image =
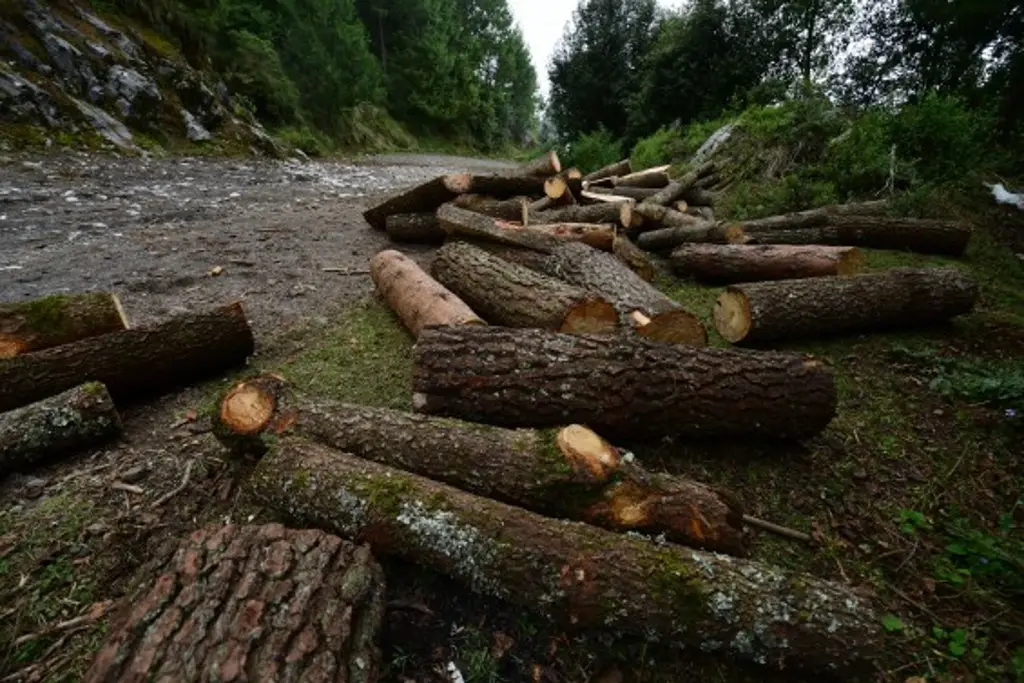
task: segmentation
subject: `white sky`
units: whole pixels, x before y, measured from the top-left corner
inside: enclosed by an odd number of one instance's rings
[[[549,90],[547,74],[548,63],[556,45],[580,0],[509,0],[509,4],[514,16],[520,27],[531,53],[533,65],[538,75],[538,83],[542,94],[547,97]],[[677,8],[684,4],[685,0],[659,0],[659,4],[665,7]]]

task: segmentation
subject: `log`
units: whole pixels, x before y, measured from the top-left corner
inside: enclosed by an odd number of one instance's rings
[[[655,188],[662,188],[668,184],[670,180],[668,174],[671,165],[664,165],[629,174],[615,178],[614,185],[616,188],[621,186],[632,187]]]
[[[492,255],[467,243],[448,243],[439,250],[433,264],[432,273],[439,282],[465,301],[488,322],[509,327],[538,328],[574,334],[601,334],[614,332],[619,326],[618,315],[613,305],[599,296]]]
[[[108,635],[84,677],[84,683],[112,683],[134,681],[193,681],[197,683],[252,680],[274,683],[290,681],[376,682],[381,664],[379,637],[385,609],[384,574],[367,545],[357,546],[316,529],[289,530],[276,523],[262,526],[209,526],[197,530],[181,541],[170,559],[155,568],[154,575],[124,601],[108,630]]]
[[[506,198],[520,196],[538,196],[544,193],[545,178],[538,176],[473,175],[469,177],[469,189],[465,192],[492,196],[498,198]]]
[[[629,175],[632,171],[632,166],[629,159],[625,159],[618,162],[613,163],[599,169],[583,176],[584,182],[592,182],[613,177]]]
[[[559,278],[575,286],[602,295],[615,306],[625,327],[635,329],[638,334],[654,341],[702,346],[707,344],[707,332],[698,319],[633,272],[614,256],[579,244],[566,244],[548,254],[532,258],[527,255],[511,255],[512,260],[550,276]]]
[[[678,274],[717,284],[819,277],[854,274],[862,268],[863,258],[858,249],[851,247],[768,245],[763,246],[697,244],[682,246],[671,253],[670,263]]]
[[[24,472],[52,458],[88,449],[115,437],[121,432],[121,420],[104,384],[94,382],[82,385],[35,403],[4,413],[0,413],[0,479],[12,472]]]
[[[524,197],[516,197],[504,200],[500,200],[476,194],[465,194],[456,198],[451,202],[454,206],[504,220],[522,222],[527,214],[524,206],[530,201]],[[446,235],[441,229],[442,236]]]
[[[160,323],[112,333],[6,359],[0,359],[0,411],[10,410],[60,393],[89,381],[102,382],[116,401],[153,395],[243,364],[254,351],[254,339],[241,304],[235,303],[203,313],[179,315]]]
[[[836,390],[831,372],[820,362],[802,354],[760,352],[656,344],[641,338],[561,335],[547,331],[449,327],[425,329],[414,350],[414,406],[420,412],[509,427],[550,427],[570,423],[586,424],[608,438],[659,438],[671,435],[790,438],[806,438],[821,432],[836,414]]]
[[[630,198],[639,201],[643,201],[661,191],[657,188],[643,188],[622,186],[613,188],[595,187],[588,187],[587,191],[592,194],[617,195]]]
[[[645,220],[642,214],[634,209],[635,203],[623,203],[619,205],[619,223],[627,234],[634,236],[640,233],[644,225]]]
[[[129,328],[128,319],[116,295],[102,292],[95,292],[71,295],[54,295],[17,303],[0,303],[0,358],[7,358]]]
[[[625,235],[616,235],[613,242],[613,252],[619,260],[646,282],[652,282],[656,274],[655,268],[647,254],[636,245]]]
[[[891,218],[866,215],[844,215],[826,214],[824,224],[814,224],[791,228],[763,227],[765,218],[752,229],[745,223],[738,224],[747,236],[747,244],[818,244],[856,246],[881,249],[906,250],[920,253],[953,256],[962,256],[966,250],[973,231],[971,225],[963,221]],[[817,217],[801,219],[806,221],[823,220]]]
[[[955,316],[970,313],[979,295],[976,283],[955,268],[914,269],[899,268],[883,272],[841,277],[815,278],[730,286],[718,299],[714,313],[716,329],[733,344],[756,344],[762,342],[884,330],[909,329],[944,322]]]
[[[449,236],[521,247],[547,252],[565,243],[578,241],[606,251],[611,251],[615,230],[614,224],[572,223],[532,223],[526,227],[521,224],[495,219],[448,204],[438,210],[438,218],[442,227]],[[542,216],[547,217],[551,212]]]
[[[452,200],[459,195],[472,191],[472,176],[468,174],[453,174],[438,177],[419,185],[403,188],[384,197],[362,213],[365,219],[374,229],[385,230],[387,216],[396,214],[429,213],[434,211],[443,204]]]
[[[715,194],[705,189],[695,188],[690,188],[683,193],[681,197],[692,206],[702,206],[713,207],[715,204]]]
[[[808,210],[741,222],[740,226],[752,234],[768,230],[795,229],[815,227],[828,225],[832,216],[884,216],[888,209],[888,202],[882,201],[875,201],[845,204],[830,205]]]
[[[741,244],[745,239],[743,232],[734,225],[702,222],[689,226],[665,228],[644,233],[638,236],[637,245],[642,249],[650,251],[664,251],[673,249],[681,245],[692,243],[732,244]]]
[[[630,204],[636,201],[628,197],[614,194],[599,194],[586,191],[582,191],[581,196],[583,199],[598,203],[621,204]]]
[[[649,230],[666,228],[698,226],[702,224],[702,220],[694,216],[663,206],[651,203],[643,202],[633,207],[632,211],[643,218],[643,226]]]
[[[567,177],[568,173],[548,178],[545,182],[544,190],[545,196],[528,205],[528,211],[543,211],[553,208],[577,204],[576,196],[579,192],[574,193],[570,185],[570,181]],[[528,218],[523,218],[524,225],[528,223]],[[575,168],[569,170],[578,173]]]
[[[396,214],[388,216],[385,221],[386,231],[388,235],[393,241],[407,243],[419,243],[430,244],[443,242],[445,235],[439,224],[435,213],[422,213],[418,214]]]
[[[547,224],[568,222],[573,223],[617,223],[620,219],[620,208],[616,205],[610,205],[599,204],[586,206],[579,205],[560,208],[542,212],[530,212],[530,224],[540,223]]]
[[[423,329],[430,325],[484,325],[484,321],[463,301],[431,277],[406,255],[394,250],[385,250],[375,255],[370,262],[370,273],[378,291],[412,335],[417,338]]]
[[[679,210],[690,215],[699,217],[709,222],[715,222],[715,215],[714,210],[710,207],[691,207],[686,204],[686,202],[679,202],[680,206],[675,207]]]
[[[307,525],[369,542],[377,553],[398,556],[464,583],[471,591],[504,600],[537,612],[541,618],[580,628],[632,634],[676,646],[716,652],[776,667],[813,669],[833,674],[860,668],[876,658],[883,636],[873,602],[845,586],[754,562],[620,535],[585,524],[549,518],[415,475],[295,438],[285,438],[273,444],[257,466],[249,483],[254,499]]]
[[[678,181],[671,181],[663,188],[656,193],[643,200],[643,202],[653,204],[667,206],[681,197],[684,192],[690,187]]]
[[[341,451],[455,486],[466,491],[559,518],[579,520],[620,532],[636,531],[697,547],[743,555],[743,511],[733,495],[690,480],[648,472],[588,428],[578,425],[543,431],[506,429],[380,408],[370,408],[300,395],[278,376],[263,376],[234,385],[220,402],[213,419],[215,435],[236,455],[264,455],[275,438],[295,434]]]
[[[526,162],[516,167],[508,173],[508,175],[519,176],[536,176],[547,177],[558,173],[562,171],[562,167],[557,152],[552,150],[528,162]]]

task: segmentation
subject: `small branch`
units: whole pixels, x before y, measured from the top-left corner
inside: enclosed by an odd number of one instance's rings
[[[119,481],[115,481],[110,485],[113,490],[118,490],[139,495],[144,495],[146,490],[140,487]]]
[[[187,463],[181,483],[174,489],[156,500],[151,506],[151,508],[155,508],[159,507],[172,498],[180,493],[185,489],[189,482],[192,470],[195,460],[193,459]]]
[[[14,645],[17,647],[33,640],[93,623],[104,617],[114,604],[112,600],[100,603],[97,603],[92,606],[88,613],[59,623],[48,629],[41,631],[20,636],[15,640]]]
[[[369,275],[371,271],[362,269],[350,269],[338,267],[321,267],[321,272],[338,273],[347,276]]]
[[[793,540],[808,543],[813,541],[812,537],[808,534],[756,518],[748,515],[744,515],[743,520],[746,525]]]

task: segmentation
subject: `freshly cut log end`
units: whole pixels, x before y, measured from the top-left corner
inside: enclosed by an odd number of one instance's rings
[[[200,529],[181,542],[172,557],[158,568],[158,574],[122,603],[104,642],[83,679],[85,683],[114,683],[126,681],[194,681],[199,682],[257,680],[269,683],[304,681],[374,683],[381,665],[379,638],[385,606],[384,574],[367,546],[357,546],[318,530],[291,530],[272,523],[264,526],[214,526]]]
[[[383,197],[363,213],[364,218],[374,229],[385,230],[387,216],[398,214],[431,213],[440,206],[458,196],[472,191],[473,176],[467,173],[440,176],[418,185],[403,188]]]
[[[709,343],[706,329],[697,317],[683,310],[665,312],[652,317],[648,321],[637,328],[637,333],[650,340],[668,344],[681,344],[693,346],[705,346]]]
[[[544,193],[547,198],[554,200],[561,200],[565,195],[570,194],[568,184],[565,179],[558,176],[553,176],[545,180],[544,185]]]
[[[274,375],[267,375],[239,383],[230,389],[220,402],[219,423],[227,427],[230,432],[242,436],[249,436],[264,431],[276,410],[276,385],[285,381],[282,377]]]
[[[106,388],[100,383],[89,383],[16,410],[0,414],[0,480],[8,473],[19,471],[23,472],[52,458],[71,454],[100,444],[118,435],[122,428],[120,418]]]
[[[571,425],[560,430],[556,437],[557,445],[566,459],[574,465],[574,469],[588,471],[595,480],[604,481],[621,466],[621,457],[617,449],[590,429],[581,425]]]
[[[749,302],[745,294],[739,291],[726,291],[718,298],[714,310],[714,324],[719,333],[729,342],[735,344],[746,338],[751,328],[751,315]]]
[[[370,263],[371,276],[377,289],[409,331],[416,337],[426,327],[432,325],[446,325],[485,324],[483,320],[462,300],[424,272],[415,262],[400,252],[393,250],[385,250],[374,256]]]
[[[95,292],[73,295],[54,295],[17,303],[0,304],[0,358],[7,358],[113,332],[125,330],[130,328],[127,316],[117,296],[111,293]]]
[[[539,176],[550,176],[562,172],[562,164],[556,151],[552,150],[530,161],[520,165],[511,171],[508,175]]]
[[[615,333],[619,328],[619,316],[613,305],[607,301],[596,298],[590,298],[570,308],[557,331],[567,334],[584,335],[603,335]]]

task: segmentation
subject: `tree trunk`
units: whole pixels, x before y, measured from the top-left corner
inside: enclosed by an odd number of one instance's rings
[[[570,423],[586,424],[608,437],[649,439],[672,435],[798,438],[811,437],[824,429],[836,412],[836,391],[831,373],[823,364],[804,355],[662,345],[633,337],[571,336],[536,330],[511,330],[496,328],[435,328],[424,331],[414,351],[413,383],[418,411],[510,427],[547,427]]]
[[[85,384],[46,399],[6,413],[0,413],[0,479],[10,472],[24,472],[53,457],[75,453],[100,444],[118,435],[121,431],[121,422],[113,402],[103,384],[94,382]]]
[[[647,230],[653,230],[667,228],[702,226],[703,222],[700,218],[657,204],[642,202],[631,208],[633,213],[640,215],[643,219],[643,227]]]
[[[285,434],[295,434],[354,455],[443,482],[472,493],[561,518],[575,519],[620,532],[633,531],[655,535],[664,534],[668,541],[743,555],[743,512],[734,496],[694,481],[649,473],[585,426],[574,425],[550,431],[512,430],[380,408],[371,408],[297,395],[278,377],[266,376],[240,383],[225,394],[214,417],[215,433],[230,450],[241,455],[263,455],[273,440]]]
[[[541,212],[530,212],[530,224],[538,223],[545,224],[568,222],[575,223],[618,223],[620,219],[620,208],[616,205],[599,205],[585,206],[577,205]]]
[[[539,196],[544,194],[544,188],[545,178],[538,176],[512,176],[490,175],[475,175],[470,177],[468,192],[484,195],[488,195],[498,198],[506,198],[520,196]]]
[[[0,358],[7,358],[129,328],[127,317],[116,295],[108,293],[95,292],[71,295],[54,295],[23,302],[0,304]]]
[[[588,182],[592,182],[607,178],[629,175],[632,171],[631,163],[629,159],[625,159],[620,161],[606,166],[583,176],[583,181]]]
[[[700,244],[683,246],[673,252],[670,261],[675,271],[680,275],[693,276],[700,280],[715,283],[730,283],[807,278],[853,274],[860,270],[863,259],[861,253],[854,247],[807,246],[785,246],[765,245],[761,246]]]
[[[704,346],[707,342],[706,330],[698,319],[640,277],[613,256],[578,244],[566,244],[546,256],[531,257],[513,257],[516,262],[553,277],[556,277],[582,289],[602,295],[611,302],[619,313],[624,325],[635,329],[640,335],[656,341]]]
[[[655,268],[648,255],[635,244],[626,235],[616,235],[613,244],[613,252],[619,260],[646,282],[652,282],[656,273]]]
[[[826,214],[822,223],[789,228],[764,228],[762,222],[752,230],[746,223],[737,224],[743,229],[749,244],[821,244],[855,246],[880,249],[907,250],[920,253],[963,256],[972,234],[972,227],[967,222],[850,215],[846,216]],[[822,221],[821,217],[809,218],[799,220]]]
[[[884,201],[870,201],[870,202],[830,205],[808,210],[744,221],[739,224],[743,229],[752,234],[766,231],[784,229],[801,229],[828,225],[832,216],[884,216],[888,208],[888,203]]]
[[[625,196],[614,194],[593,193],[588,191],[583,191],[581,195],[583,199],[593,202],[619,205],[620,204],[627,204],[634,203],[635,200]]]
[[[662,188],[668,184],[670,180],[667,173],[672,165],[666,165],[653,168],[623,176],[617,177],[614,182],[614,186],[617,188],[621,186],[631,187],[654,188]]]
[[[425,326],[432,325],[481,325],[485,322],[463,301],[428,275],[412,260],[400,252],[393,250],[385,250],[375,255],[370,262],[371,276],[378,291],[412,335],[417,338]]]
[[[502,599],[538,612],[541,617],[587,629],[626,633],[785,668],[807,668],[831,673],[858,668],[875,657],[881,645],[881,629],[871,601],[844,586],[754,562],[627,537],[588,525],[544,517],[503,503],[472,495],[441,483],[290,437],[273,444],[254,470],[250,486],[258,502],[297,518],[303,523],[369,542],[376,551],[414,562],[466,584],[474,592]]]
[[[595,187],[590,187],[586,188],[587,192],[593,195],[616,195],[633,199],[637,201],[643,201],[661,192],[658,188],[643,188],[622,186],[613,188]]]
[[[524,197],[516,197],[504,200],[500,200],[480,195],[466,194],[456,198],[450,203],[457,207],[504,220],[522,222],[527,214],[525,207],[529,200]],[[442,237],[445,233],[441,229]]]
[[[735,344],[754,344],[771,341],[894,329],[907,329],[940,323],[972,310],[978,295],[977,284],[954,268],[913,269],[901,268],[883,272],[844,277],[834,277],[759,283],[733,286],[720,296],[715,308],[715,325],[724,338]]]
[[[743,233],[732,225],[701,222],[689,226],[665,228],[644,233],[637,238],[637,244],[640,248],[650,251],[665,251],[673,249],[681,245],[693,243],[734,244],[744,241]]]
[[[162,323],[107,334],[0,361],[0,411],[10,410],[57,394],[89,381],[103,382],[116,401],[150,395],[244,364],[255,348],[253,336],[240,302],[204,313],[178,315]]]
[[[677,200],[689,187],[677,181],[671,181],[663,188],[656,193],[643,200],[646,203],[666,206]]]
[[[367,546],[357,546],[318,530],[289,530],[276,523],[262,526],[209,526],[194,532],[181,542],[172,557],[124,603],[84,678],[84,683],[140,683],[144,681],[190,681],[198,683],[257,680],[269,683],[316,681],[343,683],[376,683],[382,659],[378,643],[385,607],[384,574]]]
[[[386,217],[386,232],[393,241],[407,243],[422,243],[427,244],[440,243],[444,241],[445,233],[440,227],[435,213],[422,213],[418,214],[396,214]]]
[[[715,204],[715,195],[711,192],[705,189],[695,188],[691,188],[683,193],[682,198],[692,206],[702,206],[713,207]]]
[[[567,242],[579,241],[596,248],[611,251],[615,230],[614,224],[570,223],[551,223],[523,225],[499,220],[449,205],[445,205],[438,212],[438,218],[447,235],[514,246],[518,246],[544,252],[548,252]]]
[[[508,173],[508,175],[519,176],[537,176],[546,177],[562,172],[562,166],[557,153],[552,150],[531,161],[522,164],[516,167]]]
[[[445,245],[438,251],[431,272],[439,282],[460,297],[489,322],[510,327],[537,328],[576,334],[598,334],[615,332],[619,325],[617,312],[611,304],[597,295],[492,255],[469,244],[456,242]]]
[[[363,213],[364,219],[373,227],[380,230],[386,230],[386,219],[388,215],[417,213],[431,213],[443,204],[452,200],[459,195],[472,192],[472,176],[468,174],[452,174],[438,177],[416,186],[404,188],[386,196]]]

